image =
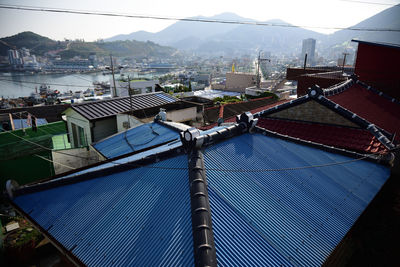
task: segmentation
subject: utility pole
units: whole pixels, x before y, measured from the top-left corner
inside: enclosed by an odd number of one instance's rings
[[[115,81],[114,68],[112,55],[110,53],[111,67],[113,82],[113,97],[117,97],[117,93]]]
[[[344,68],[346,60],[346,56],[350,54],[345,52],[343,54],[344,56],[342,68],[342,74],[344,72]]]
[[[132,100],[132,91],[130,82],[131,78],[129,74],[128,77],[128,91],[130,99],[130,108],[131,114],[133,113]],[[130,119],[129,120],[130,122]]]
[[[257,87],[259,90],[261,81],[260,70],[260,65],[262,61],[267,61],[271,62],[271,60],[270,59],[262,58],[261,59],[261,54],[262,50],[260,50],[259,53],[258,57],[257,72]]]
[[[306,68],[307,60],[307,56],[308,56],[306,52],[305,54],[304,65],[303,69],[304,67],[304,71]]]

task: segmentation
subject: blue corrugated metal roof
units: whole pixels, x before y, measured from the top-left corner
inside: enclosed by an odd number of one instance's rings
[[[178,148],[182,146],[182,144],[180,140],[176,140],[178,141],[173,141],[167,144],[151,149],[126,157],[116,160],[115,160],[93,167],[64,176],[57,179],[63,179],[71,177],[82,174],[109,168],[117,165],[121,165],[139,160],[147,157],[153,155],[171,150]]]
[[[33,126],[28,124],[28,120],[26,119],[13,119],[14,127],[15,131],[16,130],[24,128],[29,128]],[[40,118],[39,117],[36,121],[36,125],[38,126],[47,124],[48,123],[46,119]],[[30,121],[29,121],[30,124],[32,122]]]
[[[108,158],[112,158],[140,150],[160,144],[170,141],[175,140],[179,138],[179,133],[163,125],[153,122],[136,127],[120,133],[107,138],[100,141],[95,144],[94,147],[105,156]]]
[[[355,161],[351,158],[271,137],[267,137],[260,134],[244,134],[204,148],[204,157],[217,257],[219,266],[320,266],[347,233],[390,175],[390,171],[386,167],[366,161]],[[156,168],[133,169],[90,180],[16,197],[13,201],[68,250],[86,264],[91,266],[118,265],[151,266],[155,265],[180,266],[193,265],[193,245],[187,163],[187,154],[153,164]],[[84,173],[134,161],[162,151],[182,146],[180,140],[165,145],[80,172]],[[333,162],[337,165],[308,168],[303,166],[319,166]]]
[[[88,266],[193,266],[193,244],[191,224],[190,199],[187,170],[175,168],[187,168],[187,156],[183,155],[149,165],[158,168],[141,168],[129,170],[102,177],[60,187],[19,196],[13,200],[17,205],[52,236],[81,261]],[[158,167],[168,167],[167,169]]]
[[[283,265],[320,266],[338,244],[373,198],[390,175],[389,169],[380,165],[364,161],[359,161],[326,167],[279,171],[236,172],[216,170],[243,169],[277,169],[325,164],[353,160],[350,158],[278,139],[257,134],[245,134],[205,149],[204,158],[208,182],[214,233],[218,262],[220,266],[278,266]]]

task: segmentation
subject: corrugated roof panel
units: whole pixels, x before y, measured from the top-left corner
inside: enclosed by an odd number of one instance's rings
[[[390,175],[390,171],[386,167],[365,161],[354,161],[350,163],[334,165],[327,167],[304,168],[275,171],[284,168],[315,166],[352,160],[351,158],[300,145],[279,139],[258,134],[245,134],[205,149],[204,157],[209,189],[216,246],[225,247],[228,251],[217,249],[217,257],[227,264],[239,261],[241,254],[231,252],[235,249],[225,244],[229,239],[220,238],[236,232],[235,236],[242,236],[241,243],[258,248],[259,244],[253,236],[245,233],[251,230],[259,235],[258,240],[263,239],[265,243],[270,245],[270,249],[252,257],[255,266],[260,258],[272,260],[272,265],[285,264],[283,260],[287,261],[294,265],[309,266],[320,266],[345,235]],[[239,227],[230,223],[232,217],[248,225]],[[249,171],[233,172],[232,169],[257,170],[253,172]],[[231,208],[218,208],[225,205]],[[258,171],[266,168],[270,171]],[[214,210],[223,213],[217,215]]]
[[[122,132],[97,142],[94,146],[101,153],[108,158],[112,158],[140,150],[160,144],[178,139],[179,137],[179,133],[167,127],[154,122],[146,124],[130,129],[126,133]]]
[[[113,99],[94,102],[81,104],[72,105],[72,108],[88,119],[91,120],[97,119],[114,115],[131,110],[130,97],[126,97],[114,98]],[[157,92],[159,93],[153,93],[137,95],[132,95],[132,106],[133,110],[148,108],[154,107],[178,101],[177,99],[164,93]]]
[[[175,102],[175,99],[172,97],[168,95],[160,94],[156,94],[156,96],[160,98],[169,102]]]
[[[187,167],[187,156],[183,155],[150,165],[158,168],[145,168],[133,169],[90,180],[16,197],[13,201],[27,213],[50,234],[84,263],[89,266],[108,266],[112,265],[129,266],[193,266],[193,245],[191,223],[190,201],[187,169],[173,169]]]
[[[238,216],[234,207],[230,205],[224,200],[222,196],[217,193],[210,186],[208,192],[211,206],[214,237],[217,253],[218,266],[291,266],[293,265],[275,249],[269,240],[260,234],[258,230],[251,226],[245,219]]]

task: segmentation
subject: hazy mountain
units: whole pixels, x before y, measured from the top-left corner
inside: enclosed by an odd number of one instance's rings
[[[70,42],[62,41],[55,41],[43,36],[30,32],[23,32],[16,35],[0,39],[0,55],[5,56],[10,48],[15,48],[19,49],[23,47],[30,49],[32,54],[43,55],[47,52],[57,50],[57,53],[63,58],[71,58],[75,56],[80,56],[86,59],[92,52],[99,56],[107,56],[111,53],[116,56],[129,56],[137,59],[141,59],[154,56],[159,57],[168,57],[177,52],[175,48],[164,46],[151,42],[142,42],[134,40],[106,42],[94,42],[74,41]]]
[[[246,53],[253,52],[258,49],[274,52],[292,52],[301,48],[301,43],[302,39],[309,38],[325,39],[325,35],[299,28],[283,27],[274,27],[232,24],[218,23],[196,22],[179,21],[157,33],[152,33],[140,31],[125,35],[118,35],[108,39],[105,41],[120,40],[136,40],[145,41],[149,40],[160,44],[172,46],[178,49],[187,50],[193,50],[200,53],[215,54]],[[194,17],[210,20],[249,21],[255,21],[250,19],[244,18],[232,13],[224,13],[211,17]],[[265,23],[289,25],[288,23],[280,20],[270,20]]]
[[[352,41],[350,39],[357,39],[367,41],[373,41],[400,44],[400,32],[380,31],[362,31],[340,30],[328,36],[327,40],[326,45],[331,46],[337,44],[341,44]],[[400,30],[400,5],[396,5],[381,12],[351,27],[351,28],[355,28],[390,29],[395,29]]]
[[[169,45],[176,44],[178,47],[180,41],[184,40],[188,41],[190,38],[194,38],[198,40],[206,40],[212,36],[225,33],[239,26],[235,24],[201,22],[179,21],[161,31],[156,33],[152,33],[144,31],[132,32],[134,33],[123,35],[118,35],[104,40],[106,41],[127,40],[150,41],[165,45]],[[241,21],[249,20],[232,13],[224,13],[210,17],[203,17],[201,16],[188,18],[191,19],[223,20]],[[181,46],[180,48],[185,48]]]
[[[256,50],[260,48],[266,50],[273,52],[294,51],[292,50],[301,46],[301,40],[307,38],[314,38],[325,39],[325,35],[299,28],[283,27],[274,27],[232,24],[219,23],[197,22],[179,21],[157,33],[152,33],[140,31],[125,35],[118,35],[108,39],[105,41],[120,40],[136,40],[145,41],[149,40],[154,42],[184,50],[194,50],[200,53],[213,53],[217,54],[226,53],[248,53]],[[255,21],[253,20],[244,18],[232,13],[223,13],[212,17],[194,17],[203,19],[212,20],[245,21]],[[282,20],[271,20],[266,22],[275,24],[290,25]]]
[[[118,35],[105,40],[136,40],[145,41],[149,40],[160,44],[172,46],[179,49],[186,50],[192,50],[201,53],[223,54],[238,53],[250,53],[260,49],[277,53],[299,53],[301,48],[301,40],[308,38],[313,38],[317,40],[317,49],[321,52],[335,47],[339,50],[343,50],[343,44],[348,45],[351,40],[355,38],[370,41],[376,41],[394,43],[400,43],[400,32],[366,31],[356,31],[342,30],[330,35],[321,34],[313,31],[295,27],[263,26],[193,22],[179,21],[161,31],[156,33],[151,33],[143,31],[136,32],[126,35]],[[359,28],[379,28],[400,29],[400,5],[398,5],[387,9],[378,14],[359,23],[352,27]],[[211,17],[196,17],[199,18],[213,20],[250,21],[252,20],[244,18],[232,13],[225,13]],[[264,23],[292,25],[280,20],[269,20]]]
[[[222,51],[225,49],[232,49],[237,52],[243,51],[244,52],[249,52],[259,50],[259,49],[276,53],[283,52],[294,52],[297,50],[301,49],[302,40],[308,38],[314,38],[318,40],[325,40],[326,35],[300,28],[280,26],[263,26],[241,25],[226,33],[212,37],[214,51]],[[289,24],[280,20],[270,20],[265,22],[270,24],[292,26]],[[199,51],[201,52],[208,44],[201,44]]]

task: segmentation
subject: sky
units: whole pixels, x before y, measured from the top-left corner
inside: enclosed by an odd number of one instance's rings
[[[278,0],[274,1],[266,0],[248,0],[244,1],[226,0],[145,0],[66,0],[0,0],[0,4],[71,9],[78,10],[101,11],[139,15],[146,15],[175,17],[212,16],[227,12],[234,13],[246,19],[251,19],[259,21],[266,21],[272,19],[280,19],[294,25],[317,27],[350,27],[390,7],[386,5],[360,3],[350,0]],[[82,39],[89,41],[108,38],[120,34],[127,34],[141,30],[152,32],[157,32],[176,22],[168,20],[140,19],[86,15],[39,12],[4,9],[0,8],[0,37],[10,36],[25,31],[31,31],[55,40],[74,39]],[[400,0],[359,0],[359,1],[390,4],[399,4]],[[312,30],[324,33],[331,33],[335,31],[312,28]]]

